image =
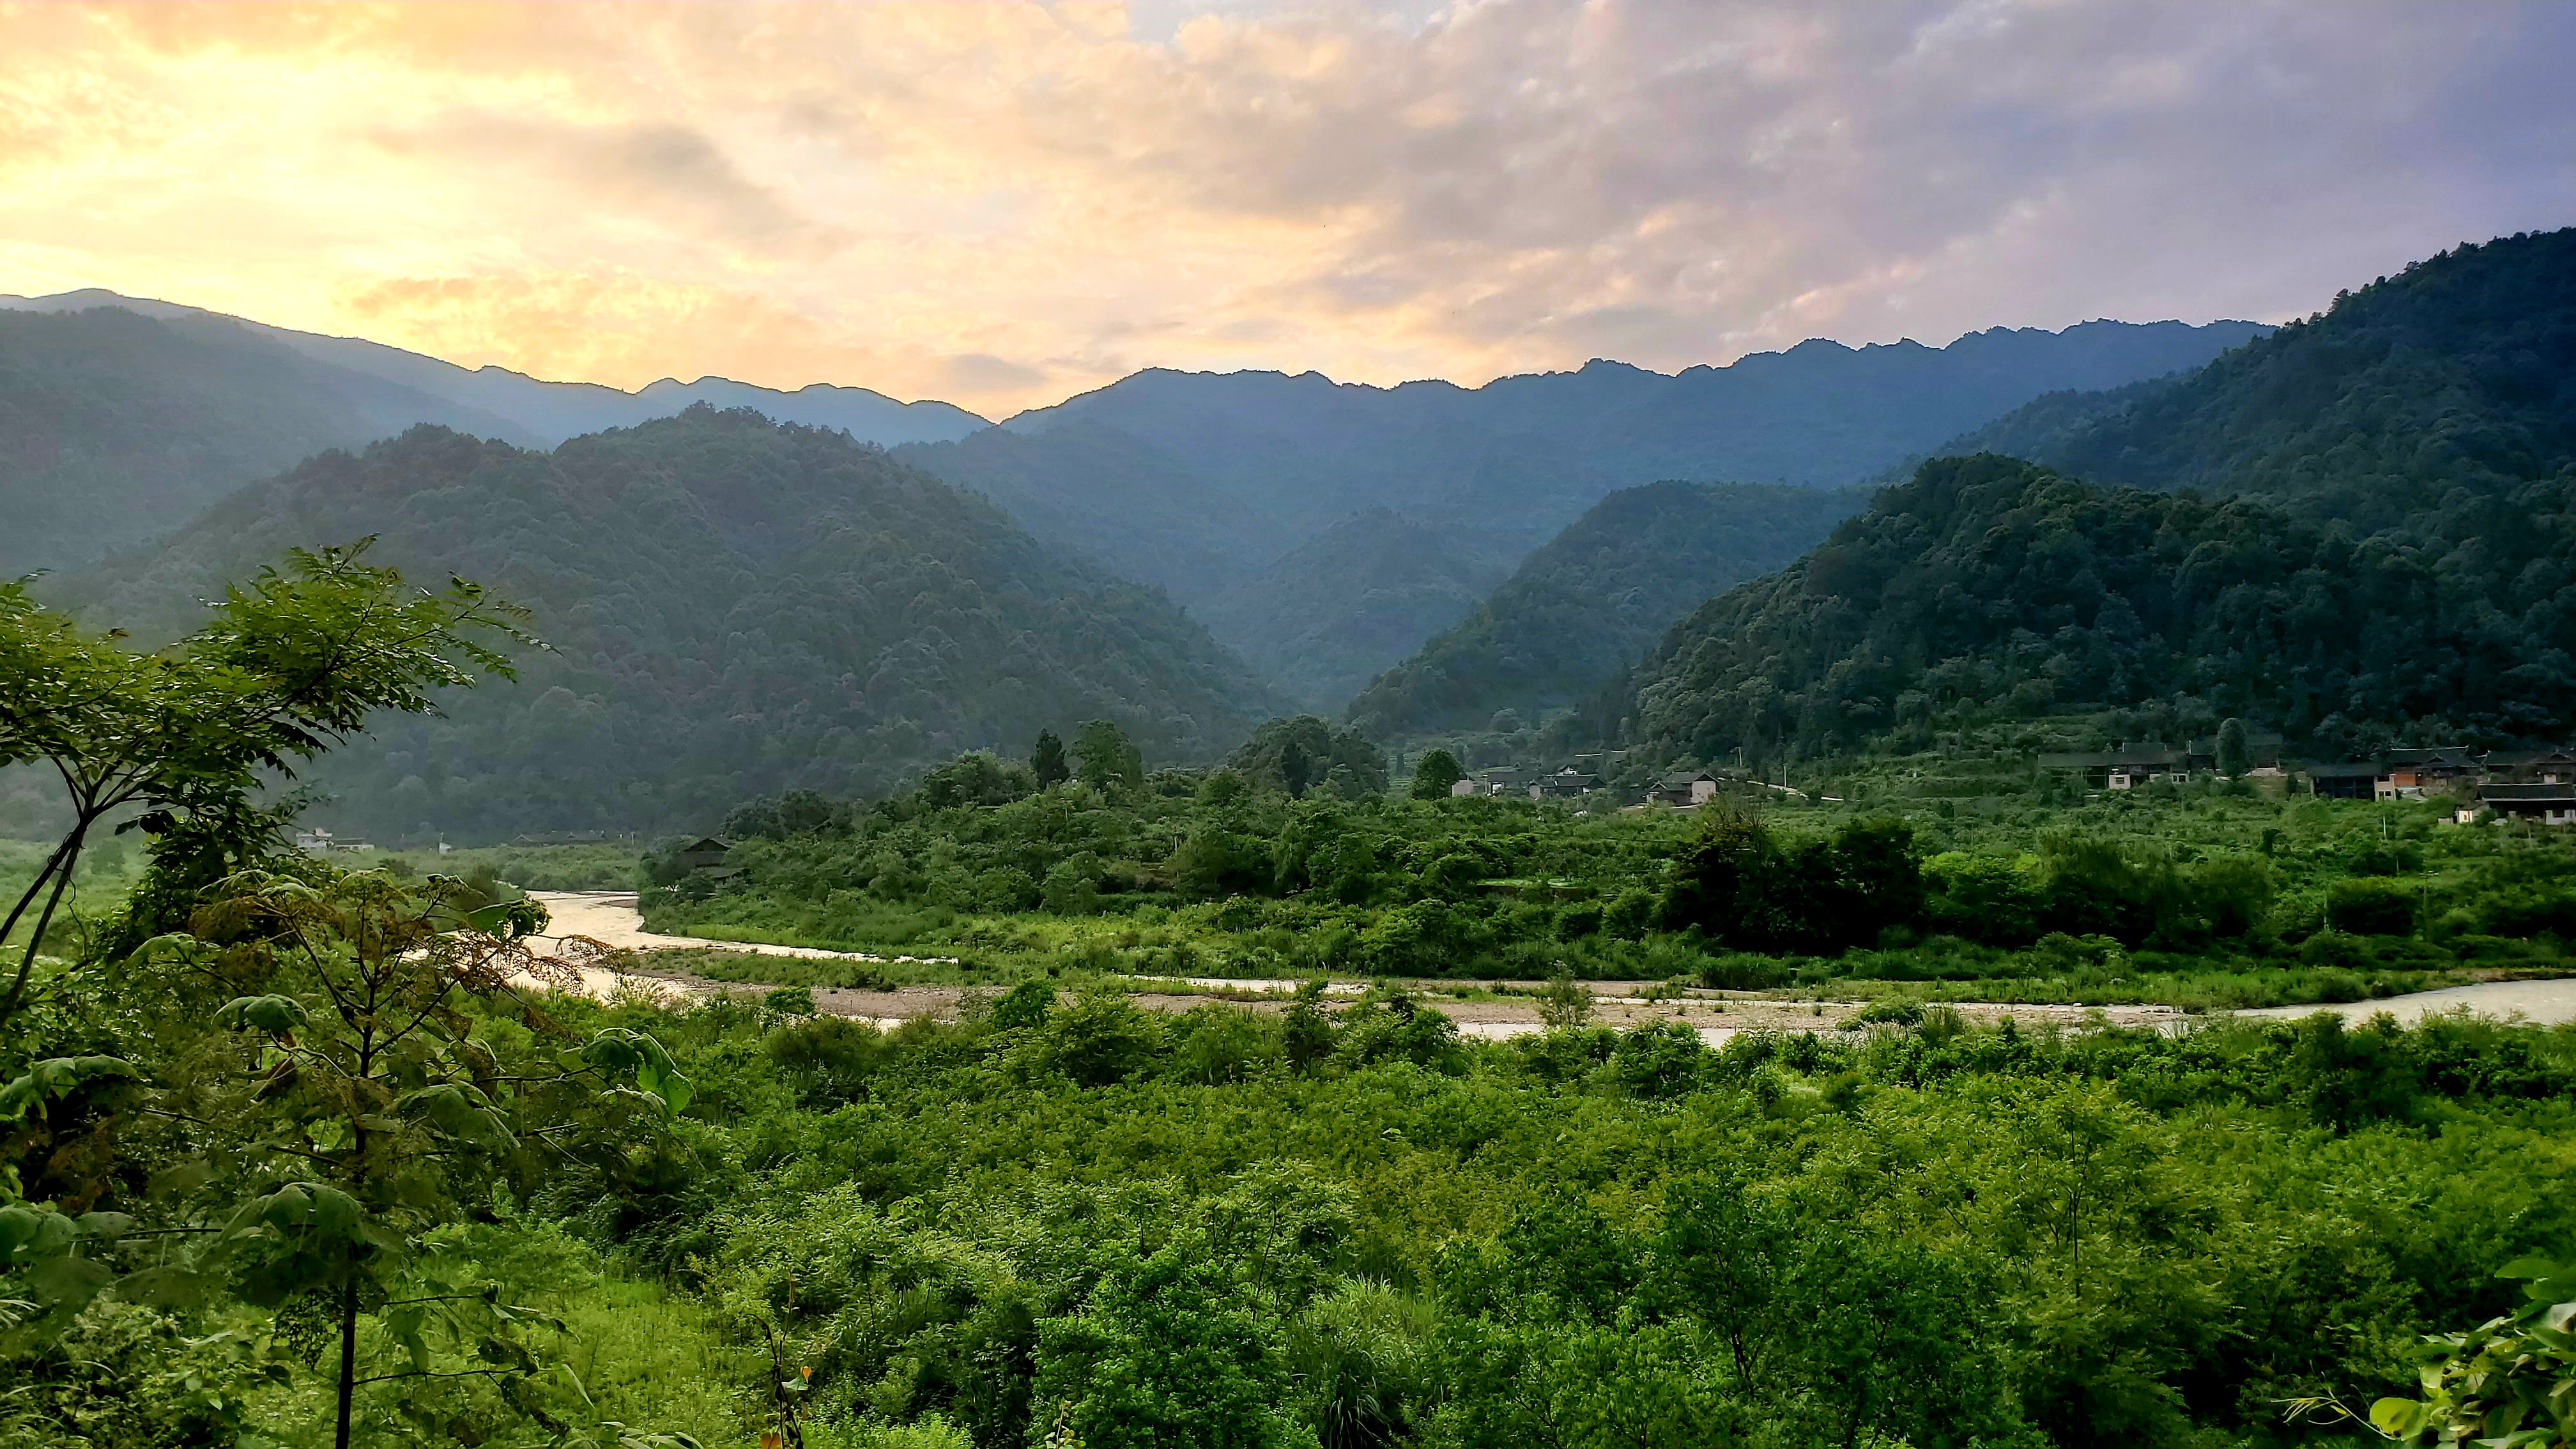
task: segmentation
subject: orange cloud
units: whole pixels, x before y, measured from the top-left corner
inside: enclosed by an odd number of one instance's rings
[[[1494,0],[1394,11],[1351,5],[993,4],[0,5],[0,292],[106,286],[533,372],[625,384],[712,372],[777,386],[840,381],[1007,414],[1146,366],[1310,368],[1367,382],[1569,366],[1600,353],[1669,369],[1826,334],[1857,342],[2108,316],[2278,316],[2459,238],[2567,220],[2576,192],[2563,152],[2576,104],[2548,67],[2576,38],[2567,8],[2065,6],[1956,0],[1826,11],[1784,0],[1717,7],[1630,0]]]

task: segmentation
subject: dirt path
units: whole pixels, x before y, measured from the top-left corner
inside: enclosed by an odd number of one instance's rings
[[[2576,979],[2489,981],[2364,1002],[2255,1009],[2236,1013],[2248,1017],[2301,1017],[2326,1010],[2356,1022],[2386,1010],[2402,1023],[2413,1023],[2424,1015],[2466,1007],[2476,1015],[2503,1018],[2519,1015],[2534,1023],[2553,1025],[2576,1021]]]
[[[941,960],[665,936],[643,930],[632,892],[532,892],[552,913],[557,937],[580,936],[644,954],[644,970],[626,979],[685,997],[761,991],[757,985],[714,981],[689,970],[692,954],[721,953],[874,961]],[[1683,999],[1651,1000],[1628,994],[1645,986],[1596,984],[1593,1022],[1624,1030],[1658,1019],[1686,1025],[1713,1045],[1750,1030],[1828,1032],[1867,1004],[1860,1001],[1793,1001],[1702,991]],[[2300,1017],[2327,1010],[2358,1021],[2384,1010],[2410,1024],[2426,1013],[2466,1007],[2476,1014],[2554,1024],[2576,1021],[2576,979],[2481,983],[2359,1003],[2262,1008],[2235,1013],[2247,1017]],[[814,988],[815,1003],[828,1013],[891,1025],[915,1017],[954,1017],[965,989],[953,986],[912,986],[886,990]],[[1959,1002],[1955,1008],[1971,1023],[1991,1026],[2008,1015],[2026,1027],[2054,1024],[2071,1027],[2098,1020],[2114,1025],[2174,1028],[2192,1019],[2175,1007],[2145,1005],[2103,1007]],[[1285,1011],[1298,982],[1193,977],[1171,979],[1169,993],[1149,989],[1159,978],[1127,978],[1145,989],[1130,997],[1140,1007],[1177,1013],[1216,999],[1267,1012]],[[1542,1030],[1535,1000],[1459,999],[1447,994],[1458,982],[1411,982],[1428,1005],[1448,1015],[1466,1036],[1498,1041]],[[589,970],[584,979],[592,994],[605,996],[617,983],[611,972]],[[1484,989],[1535,993],[1543,982],[1489,982]],[[1366,981],[1335,981],[1328,990],[1345,999],[1366,989]]]
[[[552,919],[552,937],[537,938],[541,941],[583,936],[614,948],[633,950],[702,950],[814,959],[835,959],[877,962],[900,961],[946,961],[954,958],[895,956],[743,942],[720,942],[652,933],[643,929],[635,892],[529,892],[529,896],[546,907]]]

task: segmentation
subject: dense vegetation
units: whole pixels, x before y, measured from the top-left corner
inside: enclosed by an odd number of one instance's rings
[[[70,967],[0,1045],[11,1073],[36,1056],[128,1065],[22,1094],[8,1150],[31,1221],[74,1223],[58,1243],[11,1239],[8,1437],[25,1444],[323,1443],[332,1431],[338,1283],[356,1282],[354,1444],[635,1444],[679,1430],[716,1445],[795,1425],[812,1446],[1219,1445],[2260,1445],[2336,1435],[2284,1421],[2293,1400],[2415,1395],[2413,1335],[2479,1324],[2516,1302],[2498,1271],[2576,1238],[2576,1042],[2565,1033],[2437,1021],[2417,1031],[2316,1022],[2210,1027],[2184,1035],[1967,1029],[1935,1012],[1913,1027],[1831,1036],[1747,1034],[1712,1052],[1691,1032],[1564,1029],[1504,1047],[1466,1042],[1400,993],[1269,1016],[1219,1004],[1160,1018],[1111,997],[1017,990],[954,1024],[877,1028],[812,1014],[796,992],[679,1012],[459,993],[439,1037],[458,1060],[391,1110],[414,1170],[379,1180],[354,1156],[319,1065],[335,1043],[318,966],[249,937],[191,969]],[[382,1240],[350,1278],[328,1253],[361,1232]],[[252,1090],[299,1057],[316,1085]],[[362,877],[314,885],[335,900],[372,889]]]
[[[1647,652],[1678,619],[1714,593],[1786,565],[1867,501],[1855,490],[1832,491],[1774,485],[1717,485],[1665,482],[1613,493],[1535,553],[1465,619],[1371,682],[1347,708],[1353,723],[1384,738],[1487,728],[1506,709],[1532,721],[1590,695]]]
[[[2576,708],[2576,632],[2576,511],[2568,508],[2576,477],[2530,489],[2512,527],[2443,555],[2393,539],[2361,541],[2263,505],[2086,485],[2014,460],[1983,456],[1932,461],[1791,568],[1713,598],[1677,627],[1638,672],[1590,704],[1594,725],[1666,757],[1841,753],[1882,741],[1928,745],[1935,728],[2191,699],[2202,711],[2277,728],[2297,747],[2334,759],[2396,740],[2497,743],[2557,734]]]
[[[2576,851],[2525,828],[2453,824],[2443,804],[2392,806],[2268,796],[2244,787],[2173,787],[2075,800],[2021,763],[1975,798],[1922,798],[1839,781],[1860,805],[1589,813],[1514,799],[1391,799],[1368,791],[1363,765],[1323,763],[1357,741],[1310,720],[1271,724],[1224,769],[1129,776],[1103,764],[1050,787],[1017,762],[970,754],[936,770],[916,790],[871,804],[801,796],[749,801],[725,820],[734,874],[719,884],[657,854],[642,877],[647,924],[666,933],[940,957],[918,968],[799,962],[786,980],[861,986],[915,978],[1005,985],[1026,978],[1349,975],[1449,982],[1452,990],[1553,975],[1880,996],[2100,1004],[2151,1000],[2195,1009],[2363,999],[2501,972],[2559,974],[2576,927]],[[1292,742],[1304,762],[1299,799],[1282,764]]]
[[[180,619],[185,600],[294,539],[378,536],[377,556],[431,578],[464,571],[527,603],[552,651],[527,658],[523,689],[459,703],[449,717],[390,724],[320,777],[339,798],[318,818],[382,837],[444,831],[471,842],[531,829],[684,826],[764,788],[876,789],[967,746],[1028,739],[1063,711],[1118,721],[1158,757],[1212,757],[1243,735],[1266,698],[1234,659],[1160,597],[1051,554],[985,503],[837,435],[699,408],[680,417],[577,440],[545,455],[424,428],[356,455],[328,454],[226,501],[162,549],[59,588],[105,617]]]
[[[467,582],[427,595],[347,554],[319,554],[228,594],[212,624],[156,657],[0,592],[0,761],[44,761],[78,784],[82,815],[24,885],[1,937],[21,972],[0,1011],[0,1430],[27,1445],[396,1445],[651,1449],[794,1442],[827,1449],[1175,1446],[2263,1446],[2338,1436],[2347,1404],[2406,1434],[2564,1446],[2576,1159],[2576,1033],[2473,1021],[2217,1023],[2181,1033],[1979,1027],[1920,999],[1817,1033],[1589,1029],[1581,990],[1552,986],[1548,1029],[1505,1046],[1471,1041],[1398,981],[1338,1002],[1316,980],[1277,1012],[1218,1004],[1160,1016],[1101,986],[1119,965],[1208,965],[1174,931],[1242,952],[1230,965],[1455,971],[1529,944],[1596,963],[1837,972],[2143,971],[2180,952],[2350,967],[2503,959],[2550,970],[2576,922],[2576,851],[2433,814],[2202,789],[1907,820],[1722,809],[1588,817],[1523,801],[1393,800],[1373,748],[1312,718],[1272,720],[1214,771],[1151,773],[1113,720],[1043,735],[1027,764],[970,751],[871,806],[800,791],[742,804],[738,874],[655,871],[662,912],[750,913],[855,934],[952,929],[971,903],[978,948],[1074,944],[898,1031],[822,1014],[797,986],[678,1008],[569,994],[587,960],[535,955],[544,912],[487,873],[344,872],[275,848],[288,807],[258,805],[255,766],[298,769],[380,711],[421,712],[431,690],[507,673],[508,608]],[[53,929],[93,825],[120,806],[140,809],[150,866],[96,930]]]
[[[2346,520],[2359,535],[2392,530],[2440,551],[2510,543],[2515,524],[2528,512],[2555,512],[2576,455],[2576,228],[2464,245],[2336,298],[2331,309],[2235,351],[2182,378],[2095,397],[2051,397],[1971,434],[1952,451],[1995,451],[2044,462],[2095,482],[2199,490],[2261,499],[2309,520]]]

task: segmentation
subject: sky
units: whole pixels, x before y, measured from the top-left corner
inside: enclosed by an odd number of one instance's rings
[[[1148,368],[1317,370],[1346,381],[1483,380],[1610,357],[1669,372],[1823,336],[1854,344],[2095,319],[2282,320],[2457,242],[2576,222],[2576,5],[1940,0],[1845,5],[1529,0],[1449,4],[633,4],[98,7],[0,2],[0,291],[36,295],[94,285],[536,374],[626,386],[711,373],[788,389],[818,380],[950,400],[997,418]]]

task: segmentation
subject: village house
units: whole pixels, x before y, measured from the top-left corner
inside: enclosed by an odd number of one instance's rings
[[[1598,778],[1568,766],[1555,772],[1543,775],[1527,786],[1529,797],[1535,800],[1541,799],[1577,797],[1597,787]]]
[[[1679,809],[1690,809],[1705,804],[1716,795],[1720,783],[1716,777],[1704,771],[1682,771],[1666,775],[1646,793],[1645,803],[1664,805]]]
[[[2377,763],[2311,763],[2302,767],[2300,772],[2309,782],[2311,793],[2322,798],[2365,800],[2375,798],[2376,784],[2383,772]]]
[[[2381,762],[2381,773],[2374,778],[2373,798],[2382,799],[2420,799],[2426,794],[2458,794],[2476,785],[2482,777],[2481,765],[2475,753],[2460,747],[2391,750]]]
[[[2556,785],[2576,783],[2576,753],[2553,748],[2535,751],[2488,753],[2481,762],[2483,777],[2490,783]]]
[[[731,845],[718,837],[701,837],[681,848],[676,854],[676,861],[695,877],[714,882],[721,882],[742,875],[742,868],[725,864]]]
[[[2106,752],[2043,753],[2038,756],[2037,767],[2045,772],[2079,776],[2086,789],[2128,790],[2168,776],[2187,775],[2195,768],[2210,768],[2205,758],[2187,750],[2140,746]]]
[[[1526,766],[1504,766],[1480,770],[1454,783],[1451,789],[1452,796],[1496,796],[1523,793],[1543,775],[1541,768]]]
[[[2576,825],[2576,784],[2556,783],[2506,784],[2481,785],[2475,792],[2476,805],[2462,807],[2460,818],[2472,820],[2478,807],[2494,812],[2498,817],[2522,819],[2545,825]]]

